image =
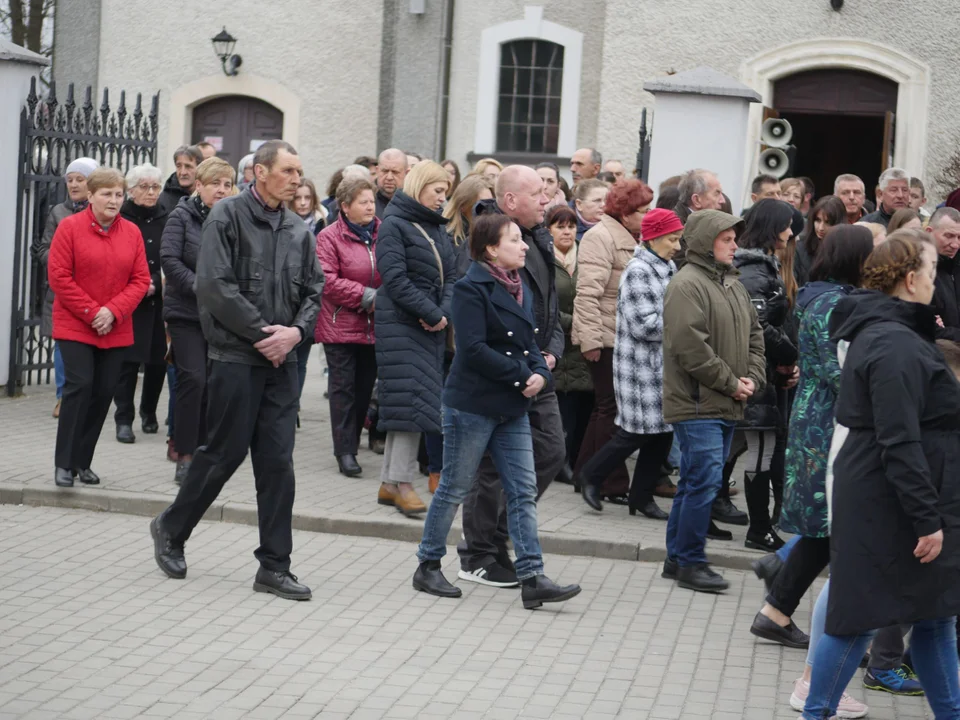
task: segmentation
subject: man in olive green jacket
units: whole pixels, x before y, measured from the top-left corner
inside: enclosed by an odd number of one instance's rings
[[[736,421],[742,418],[746,399],[765,384],[765,364],[763,335],[755,309],[732,264],[741,219],[717,210],[701,210],[691,214],[683,230],[687,245],[687,263],[668,285],[664,301],[663,404],[664,420],[673,425],[682,452],[680,479],[667,527],[667,555],[663,575],[676,578],[681,587],[716,593],[726,589],[729,583],[707,566],[705,543],[712,503],[721,485],[723,465],[729,453]]]

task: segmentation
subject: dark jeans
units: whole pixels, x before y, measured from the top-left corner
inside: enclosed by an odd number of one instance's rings
[[[830,537],[818,538],[801,536],[788,556],[776,578],[766,599],[768,603],[788,617],[792,617],[803,596],[823,569],[828,566],[830,559]]]
[[[325,344],[324,348],[329,374],[328,389],[334,456],[356,455],[377,374],[375,350],[374,345],[354,344]]]
[[[313,337],[308,337],[296,347],[299,390],[298,398],[302,396],[302,392],[305,384],[307,368],[308,362],[314,342]]]
[[[672,424],[680,443],[681,453],[680,475],[668,522],[666,540],[668,558],[675,558],[681,568],[706,563],[705,544],[710,521],[711,508],[722,481],[724,459],[729,456],[736,422],[717,419],[680,421]]]
[[[81,470],[90,468],[98,439],[113,399],[120,370],[127,352],[128,348],[100,349],[81,342],[58,340],[64,366],[64,384],[56,439],[55,460],[56,467]]]
[[[295,480],[292,456],[295,441],[298,387],[296,364],[287,363],[278,368],[211,361],[208,385],[207,442],[197,450],[189,470],[172,505],[162,515],[163,528],[178,542],[185,542],[224,486],[244,460],[250,449],[257,497],[260,543],[255,555],[265,569],[277,571],[289,570],[292,547],[292,511],[295,493]]]
[[[506,506],[497,469],[488,452],[483,458],[469,493],[464,501],[462,519],[464,538],[457,546],[462,568],[468,571],[487,566],[492,562],[509,557],[506,547],[508,532]],[[533,449],[538,500],[564,466],[564,446],[563,431],[555,391],[547,390],[536,396],[528,413]]]
[[[205,437],[206,393],[208,361],[207,356],[207,345],[199,323],[181,322],[169,322],[168,326],[177,373],[176,400],[174,407],[173,434],[175,447],[179,454],[192,456]]]
[[[558,404],[565,436],[566,448],[566,459],[572,469],[577,463],[580,449],[594,406],[594,391],[579,391],[565,392],[557,391]]]
[[[444,436],[440,433],[424,433],[424,441],[426,446],[427,462],[428,473],[441,473],[443,466],[443,454]]]
[[[580,474],[580,482],[600,487],[611,471],[618,467],[635,451],[639,451],[629,495],[629,507],[639,508],[653,499],[653,492],[660,480],[662,466],[666,461],[672,445],[673,433],[645,434],[632,434],[618,427],[612,438],[582,467]]]
[[[176,365],[167,363],[166,375],[168,394],[167,426],[167,434],[168,438],[173,438],[175,430],[175,417],[177,388]]]
[[[617,410],[613,379],[613,348],[603,348],[598,362],[588,363],[594,384],[594,406],[580,448],[574,473],[579,473],[584,465],[613,435],[616,429],[615,421]],[[610,474],[601,488],[601,495],[614,495],[627,494],[629,487],[629,477],[625,463],[620,463]]]
[[[124,361],[121,367],[115,391],[114,399],[116,406],[114,418],[117,425],[133,425],[136,414],[134,401],[138,378],[140,363]],[[166,363],[144,365],[144,379],[141,393],[139,410],[141,416],[155,418],[159,400],[166,378]]]

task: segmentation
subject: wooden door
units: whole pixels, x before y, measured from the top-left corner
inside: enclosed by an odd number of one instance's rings
[[[273,106],[259,99],[246,96],[224,96],[199,105],[193,110],[193,128],[191,142],[195,143],[205,140],[223,148],[216,154],[235,166],[243,156],[251,152],[251,142],[282,138],[283,113]]]
[[[884,129],[881,166],[881,173],[894,165],[895,135],[895,113],[888,111],[884,117]]]

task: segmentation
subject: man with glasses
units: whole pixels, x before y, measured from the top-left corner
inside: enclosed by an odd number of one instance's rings
[[[176,148],[173,157],[176,171],[170,175],[165,184],[159,198],[159,206],[168,214],[179,202],[181,198],[191,195],[195,188],[197,167],[204,159],[202,152],[195,146],[183,146]]]

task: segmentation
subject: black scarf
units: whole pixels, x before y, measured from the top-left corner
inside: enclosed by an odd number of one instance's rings
[[[192,196],[192,200],[196,208],[200,215],[201,222],[204,223],[210,211],[210,209],[202,200],[199,194]]]
[[[362,226],[354,223],[347,218],[346,215],[341,215],[345,224],[349,230],[353,233],[363,242],[369,245],[374,242],[373,234],[375,230],[376,222],[376,218],[366,225]]]

